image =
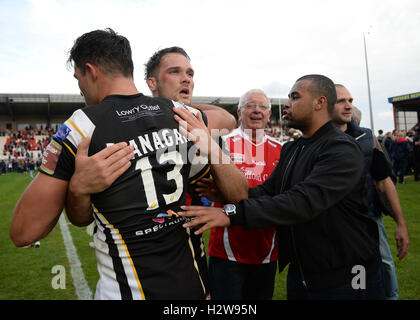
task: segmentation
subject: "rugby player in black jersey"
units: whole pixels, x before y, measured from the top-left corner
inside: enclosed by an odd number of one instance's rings
[[[191,163],[186,155],[193,145],[180,132],[177,124],[173,118],[175,102],[159,98],[150,98],[139,93],[134,84],[131,50],[128,40],[111,30],[88,32],[77,39],[70,53],[69,61],[74,63],[74,75],[88,106],[78,110],[68,119],[54,136],[44,155],[40,173],[26,189],[16,206],[11,225],[10,234],[15,245],[22,246],[46,236],[55,225],[63,209],[68,189],[73,187],[71,179],[77,170],[78,162],[106,160],[111,177],[118,177],[111,186],[96,194],[70,193],[67,200],[75,210],[67,212],[71,221],[91,221],[92,209],[97,228],[94,238],[100,278],[96,290],[95,299],[202,299],[206,295],[189,237],[182,227],[183,220],[176,213],[184,201]],[[232,182],[236,184],[248,184],[238,169],[232,176]],[[230,172],[237,168],[230,162],[224,168]],[[88,155],[79,153],[87,150]],[[198,113],[193,109],[189,108],[191,112]]]
[[[194,86],[194,71],[191,65],[189,56],[181,47],[169,47],[155,52],[145,65],[145,79],[148,86],[154,97],[159,97],[181,102],[189,106],[191,102]],[[73,192],[79,193],[78,189],[85,193],[96,193],[102,191],[102,185],[106,185],[106,174],[101,173],[106,169],[106,159],[102,158],[102,161],[88,162],[87,161],[79,165],[77,169],[78,174],[72,177]],[[236,121],[234,117],[225,110],[219,107],[211,105],[198,105],[193,106],[203,111],[207,119],[209,129],[219,129],[212,132],[223,132],[222,129],[227,133],[235,127]],[[201,236],[191,233],[190,236],[202,280],[206,288],[206,293],[208,293],[208,283],[207,260],[204,245]],[[196,183],[201,177],[210,177],[210,170],[208,165],[204,166],[195,166],[195,171],[192,175],[187,189],[186,202],[189,205],[203,205],[202,201],[195,191]],[[75,221],[74,223],[80,225],[84,225],[86,221]],[[65,208],[69,211],[74,211],[71,204]],[[98,183],[103,180],[98,189]],[[124,157],[123,152],[119,156]],[[90,184],[93,187],[88,190]]]

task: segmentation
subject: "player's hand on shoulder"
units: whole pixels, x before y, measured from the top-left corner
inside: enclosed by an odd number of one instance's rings
[[[75,171],[70,181],[70,190],[76,194],[92,194],[101,192],[108,188],[111,184],[129,168],[131,164],[130,159],[134,158],[133,147],[126,144],[126,142],[121,142],[110,146],[91,156],[88,156],[88,148],[90,144],[90,137],[85,137],[78,146],[75,162]]]
[[[175,120],[177,120],[180,126],[180,130],[188,139],[194,143],[201,153],[208,155],[212,143],[212,139],[210,133],[203,120],[200,111],[195,114],[191,112],[187,109],[182,107],[176,107],[173,109],[176,114],[174,116]]]

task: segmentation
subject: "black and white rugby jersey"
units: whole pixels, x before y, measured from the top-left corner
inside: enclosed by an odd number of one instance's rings
[[[146,97],[142,93],[130,96],[116,95],[108,96],[100,104],[79,109],[61,126],[44,153],[40,171],[60,179],[69,180],[74,172],[74,161],[78,145],[84,137],[90,136],[91,140],[88,155],[92,155],[112,144],[125,141],[134,147],[134,157],[128,170],[122,175],[105,191],[92,195],[91,199],[97,231],[94,235],[94,240],[100,278],[96,290],[95,299],[203,299],[206,288],[201,278],[197,257],[192,244],[190,232],[182,227],[186,219],[177,215],[180,205],[184,204],[189,179],[194,179],[208,170],[204,161],[193,161],[196,151],[191,142],[180,132],[178,123],[174,119],[173,106],[184,106],[194,113],[200,111],[166,99]],[[192,167],[191,162],[199,162]]]

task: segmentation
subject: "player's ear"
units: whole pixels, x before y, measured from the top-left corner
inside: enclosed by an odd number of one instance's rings
[[[150,77],[146,79],[146,82],[151,92],[153,93],[157,91],[157,82],[155,77]]]
[[[86,63],[85,66],[85,72],[89,74],[93,78],[91,79],[96,80],[98,76],[98,68],[94,65],[90,63]]]

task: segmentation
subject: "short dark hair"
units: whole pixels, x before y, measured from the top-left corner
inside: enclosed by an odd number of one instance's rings
[[[68,63],[72,64],[72,62],[85,74],[85,63],[91,63],[101,68],[104,72],[112,74],[121,74],[126,77],[133,77],[134,64],[133,66],[131,47],[128,39],[118,34],[110,28],[103,30],[97,30],[86,33],[77,38],[69,54]]]
[[[161,61],[162,58],[167,54],[172,53],[176,53],[181,54],[187,58],[189,60],[191,59],[190,58],[184,49],[176,46],[172,46],[174,47],[165,48],[158,51],[153,54],[145,65],[145,80],[146,80],[150,77],[157,77],[156,73],[160,65]]]
[[[335,104],[337,100],[337,96],[336,89],[334,82],[326,76],[315,74],[310,75],[306,75],[300,78],[295,82],[305,80],[309,80],[312,82],[312,86],[311,90],[314,96],[325,96],[327,100],[328,111],[331,116],[333,113]]]

